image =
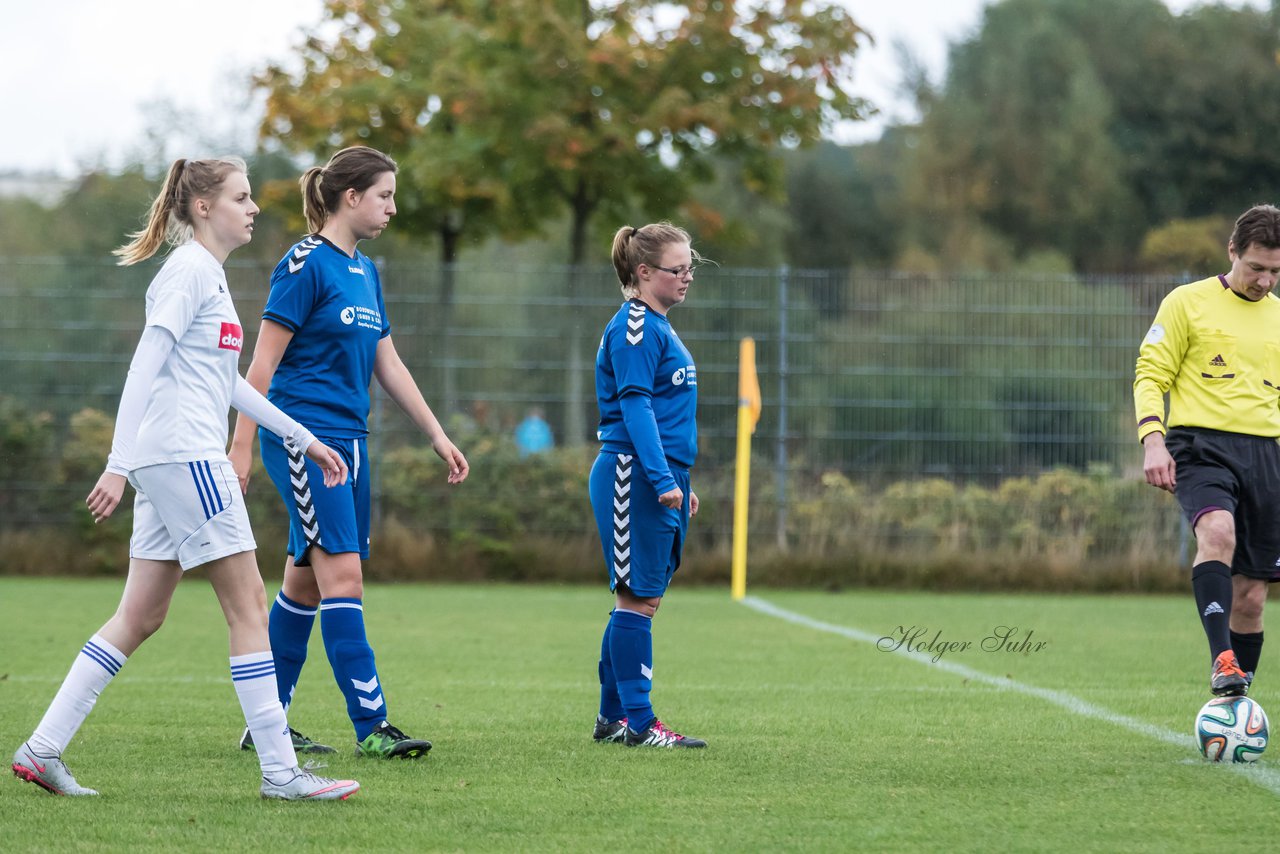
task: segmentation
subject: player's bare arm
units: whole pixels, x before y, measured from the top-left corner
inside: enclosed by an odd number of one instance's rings
[[[1158,431],[1149,434],[1143,439],[1144,453],[1144,474],[1148,484],[1173,493],[1176,483],[1175,462],[1165,446],[1164,435]]]

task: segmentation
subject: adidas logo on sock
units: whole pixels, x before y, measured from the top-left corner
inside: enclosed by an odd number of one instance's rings
[[[1206,607],[1202,615],[1206,617],[1212,614],[1223,614],[1224,610],[1218,602],[1214,601]]]
[[[1210,365],[1214,367],[1225,367],[1226,363],[1221,354],[1217,354],[1210,362]]]

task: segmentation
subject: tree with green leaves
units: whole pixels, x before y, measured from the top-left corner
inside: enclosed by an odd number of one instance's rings
[[[826,0],[775,0],[757,3],[704,0],[683,3],[571,0],[395,0],[374,4],[353,0],[328,0],[326,24],[333,36],[310,38],[300,51],[301,69],[272,66],[259,78],[269,97],[264,132],[289,147],[324,151],[359,141],[387,150],[405,165],[399,195],[411,226],[439,233],[449,262],[449,233],[478,238],[493,228],[515,233],[567,213],[569,228],[567,299],[581,299],[581,270],[594,217],[640,209],[663,218],[677,215],[697,184],[713,176],[712,156],[723,155],[740,165],[740,179],[754,190],[777,194],[782,186],[777,150],[813,143],[838,121],[861,118],[867,105],[851,91],[851,60],[864,34],[841,4]],[[590,430],[582,390],[585,368],[582,329],[565,343],[571,354],[565,436],[576,442]]]
[[[1082,267],[1101,257],[1111,263],[1142,234],[1132,227],[1135,200],[1127,184],[1120,150],[1111,135],[1115,104],[1095,69],[1089,45],[1080,33],[1062,25],[1061,7],[1077,0],[1009,0],[987,8],[979,35],[953,49],[946,87],[921,122],[906,196],[917,231],[912,237],[955,267],[985,268],[999,255],[1021,256],[1038,249],[1057,248]],[[988,254],[993,239],[1003,246]]]
[[[1144,234],[1168,222],[1237,210],[1264,199],[1280,181],[1280,151],[1272,142],[1280,132],[1280,114],[1261,106],[1280,100],[1280,69],[1275,61],[1280,42],[1273,12],[1206,4],[1175,16],[1161,0],[1002,0],[987,7],[976,34],[952,47],[946,81],[923,98],[921,125],[904,130],[915,137],[906,165],[909,243],[927,249],[950,268],[1001,269],[1047,249],[1065,254],[1076,269],[1090,271],[1133,269]]]
[[[849,148],[827,141],[806,151],[791,153],[787,158],[788,211],[790,224],[786,251],[794,267],[814,269],[887,269],[893,263],[899,228],[896,204],[902,190],[893,166],[900,161],[901,151],[896,144],[900,134],[891,129],[880,140]]]
[[[320,31],[330,35],[309,37],[298,49],[299,69],[272,64],[257,78],[268,97],[262,134],[289,149],[309,152],[323,160],[333,151],[350,144],[367,144],[393,155],[400,167],[397,198],[399,229],[421,237],[432,235],[438,239],[442,269],[439,298],[431,333],[442,349],[441,396],[445,412],[457,409],[456,383],[450,358],[456,283],[456,265],[465,235],[476,244],[495,232],[511,235],[529,233],[542,218],[533,212],[534,198],[516,192],[513,171],[521,162],[519,140],[503,133],[503,119],[491,113],[510,95],[502,74],[501,48],[489,38],[495,22],[494,4],[481,0],[433,0],[371,4],[353,0],[327,0]]]

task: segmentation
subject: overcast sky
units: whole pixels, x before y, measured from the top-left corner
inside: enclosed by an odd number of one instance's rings
[[[244,81],[249,73],[272,60],[285,60],[304,30],[320,21],[323,0],[220,0],[215,4],[193,0],[46,0],[5,4],[6,48],[0,55],[0,101],[5,119],[0,136],[0,171],[48,171],[71,175],[87,165],[114,164],[143,148],[148,106],[165,102],[195,116],[220,116],[217,138],[244,138],[253,128],[253,114],[244,112]],[[858,53],[855,86],[894,119],[910,119],[909,108],[895,101],[898,80],[896,43],[904,43],[938,79],[944,71],[948,44],[975,31],[987,0],[845,0],[857,22],[876,37],[876,45]],[[875,138],[881,125],[873,122],[846,135],[849,139]],[[1176,12],[1196,4],[1196,0],[1167,0]],[[1231,5],[1265,5],[1267,0],[1231,0]]]

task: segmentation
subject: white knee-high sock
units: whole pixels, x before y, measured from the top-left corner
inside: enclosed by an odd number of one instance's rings
[[[248,726],[252,735],[264,777],[276,777],[295,770],[298,766],[285,714],[278,697],[272,653],[268,650],[229,658],[233,682]]]
[[[99,695],[127,661],[127,657],[96,633],[90,638],[74,661],[63,683],[29,741],[36,753],[45,756],[60,756],[93,708]]]

